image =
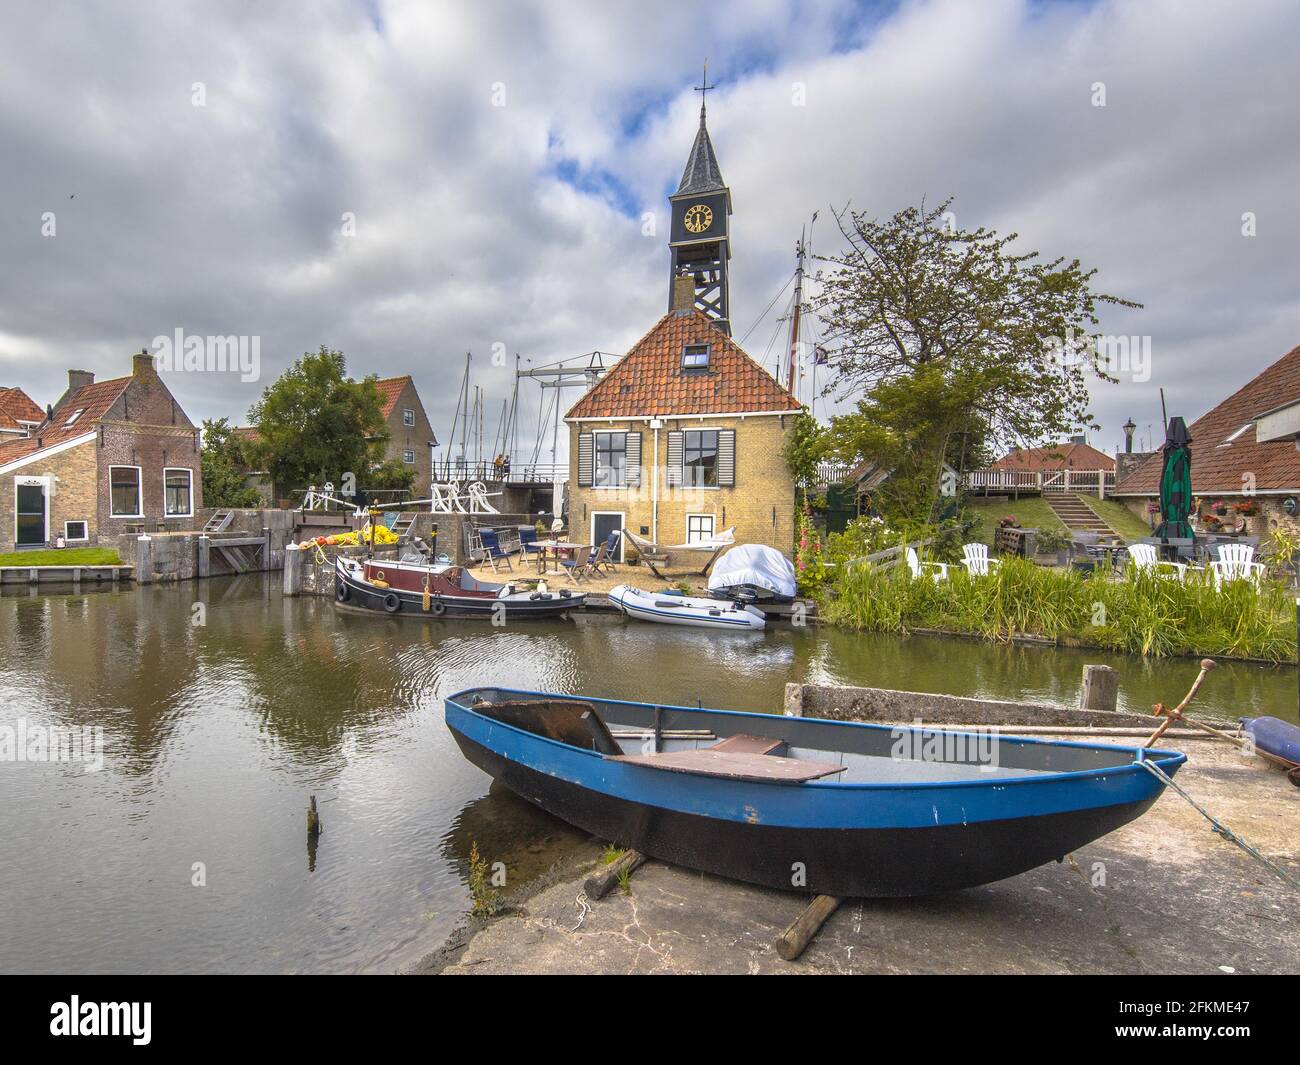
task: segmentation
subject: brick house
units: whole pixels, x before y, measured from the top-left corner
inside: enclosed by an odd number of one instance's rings
[[[1115,472],[1116,466],[1115,459],[1081,441],[1074,441],[1024,449],[1016,448],[999,458],[991,465],[992,469],[1038,472],[1055,472],[1067,470]]]
[[[699,542],[734,525],[737,543],[764,544],[790,555],[794,538],[795,483],[782,453],[801,404],[705,314],[692,308],[694,292],[687,277],[672,309],[568,412],[565,420],[570,429],[569,520],[573,538],[597,543],[612,529],[624,528],[664,544]]]
[[[1198,533],[1210,532],[1217,524],[1240,528],[1248,535],[1267,536],[1274,526],[1300,527],[1300,349],[1296,347],[1190,425],[1192,465],[1192,491],[1200,505],[1193,517]],[[1147,504],[1158,500],[1163,454],[1158,450],[1118,483],[1113,494],[1136,513],[1147,518]],[[1215,502],[1223,502],[1224,515],[1212,513]]]
[[[415,473],[414,488],[415,498],[427,498],[432,480],[433,450],[437,445],[436,438],[411,376],[407,376],[377,380],[377,385],[384,399],[383,413],[390,434],[385,458],[398,460],[413,468]]]
[[[133,357],[130,376],[95,383],[93,373],[70,369],[68,390],[28,437],[0,442],[0,550],[47,546],[61,539],[71,546],[115,542],[119,534],[137,529],[190,529],[202,502],[199,434],[157,373],[153,357],[143,352]]]

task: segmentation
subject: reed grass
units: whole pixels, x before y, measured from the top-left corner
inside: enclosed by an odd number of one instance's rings
[[[916,629],[932,629],[1004,642],[1015,636],[1030,636],[1154,657],[1188,654],[1284,661],[1296,658],[1295,603],[1289,590],[1270,582],[1259,591],[1248,581],[1235,581],[1217,589],[1206,575],[1190,574],[1184,582],[1149,572],[1131,572],[1121,581],[1109,580],[1104,573],[1085,575],[1040,567],[1022,559],[1006,558],[989,576],[972,578],[959,567],[952,567],[947,581],[911,577],[904,566],[886,570],[864,565],[848,567],[823,597],[822,612],[827,621],[860,630],[903,634]]]

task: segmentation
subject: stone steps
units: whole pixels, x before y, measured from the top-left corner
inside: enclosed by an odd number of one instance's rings
[[[1061,493],[1057,495],[1044,495],[1043,499],[1068,529],[1086,532],[1095,532],[1113,537],[1117,535],[1105,520],[1096,514],[1089,505],[1077,495]]]

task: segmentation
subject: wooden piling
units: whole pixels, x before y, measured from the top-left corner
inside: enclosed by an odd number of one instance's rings
[[[626,869],[628,876],[647,860],[643,854],[634,850],[628,850],[615,861],[603,867],[585,880],[584,889],[587,899],[596,900],[603,898],[619,880]]]
[[[316,798],[313,794],[310,798],[310,803],[307,813],[307,833],[309,840],[314,840],[318,838],[322,831],[322,827],[317,808]]]
[[[1120,671],[1105,665],[1084,665],[1079,705],[1081,709],[1109,711],[1116,711]]]
[[[791,925],[778,938],[775,943],[777,952],[781,958],[787,961],[793,961],[799,958],[813,938],[825,923],[841,904],[841,898],[825,895],[816,895]]]

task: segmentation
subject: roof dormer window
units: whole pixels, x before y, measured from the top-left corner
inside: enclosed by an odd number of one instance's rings
[[[683,347],[682,360],[681,366],[683,371],[707,372],[709,368],[710,354],[710,345],[706,344],[688,344]]]

